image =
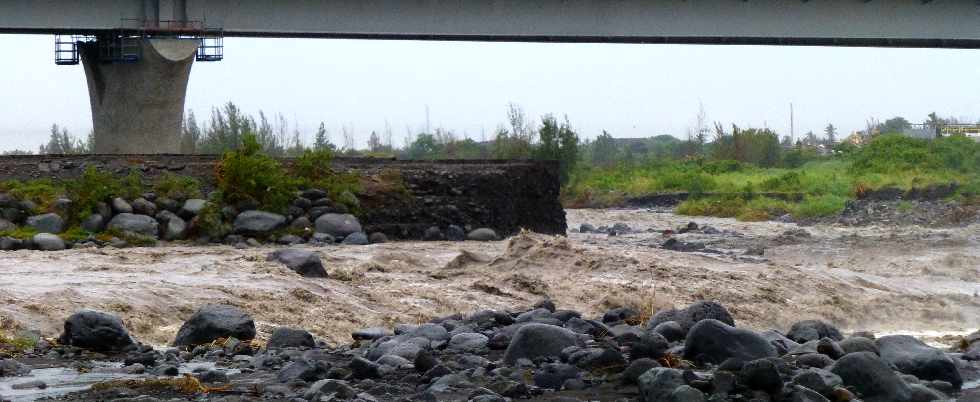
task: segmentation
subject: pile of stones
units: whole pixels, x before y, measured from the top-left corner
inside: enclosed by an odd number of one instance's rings
[[[309,189],[296,194],[285,215],[261,210],[254,205],[220,206],[220,219],[223,223],[217,228],[204,228],[202,213],[211,201],[200,199],[175,200],[149,193],[132,200],[117,198],[98,204],[95,212],[84,218],[80,226],[84,231],[94,233],[116,233],[122,236],[90,236],[84,239],[67,240],[58,235],[66,230],[66,217],[72,203],[70,199],[59,199],[52,205],[53,213],[33,214],[38,207],[29,201],[17,200],[6,194],[0,194],[0,232],[13,230],[25,225],[38,233],[31,238],[22,239],[6,236],[0,238],[0,250],[34,249],[39,250],[59,250],[76,247],[123,246],[164,241],[193,240],[199,243],[223,243],[242,248],[259,245],[267,241],[291,245],[306,243],[319,245],[339,243],[353,245],[362,245],[387,242],[387,237],[382,233],[365,233],[356,217],[348,213],[347,207],[330,199],[326,191],[318,189]],[[445,235],[438,227],[430,228],[425,240],[494,240],[498,237],[492,229],[476,228],[467,233],[457,226],[450,224]]]
[[[662,310],[643,323],[639,312],[627,307],[611,309],[595,319],[584,318],[579,312],[559,309],[546,299],[527,310],[512,312],[487,310],[438,318],[421,324],[403,324],[388,328],[367,328],[352,332],[352,344],[330,347],[302,329],[281,327],[274,330],[263,348],[247,341],[256,336],[254,322],[245,311],[226,305],[205,305],[184,323],[170,349],[157,350],[134,342],[118,318],[101,312],[81,311],[68,319],[59,346],[39,346],[34,353],[54,359],[77,358],[96,351],[123,361],[124,370],[158,376],[175,376],[180,366],[188,362],[215,361],[218,368],[194,373],[199,381],[254,400],[350,401],[429,401],[464,400],[485,402],[521,399],[547,400],[688,401],[922,401],[945,400],[962,386],[960,355],[945,353],[908,336],[885,336],[877,339],[869,333],[857,333],[845,338],[835,326],[814,319],[795,323],[786,334],[773,330],[758,332],[736,326],[731,314],[719,303],[705,301],[680,309]],[[122,386],[85,393],[73,400],[131,398],[150,391]],[[0,375],[24,375],[25,367],[3,360]]]

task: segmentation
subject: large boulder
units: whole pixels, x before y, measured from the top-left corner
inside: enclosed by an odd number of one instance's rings
[[[157,212],[157,206],[152,202],[146,199],[141,197],[134,200],[131,204],[134,213],[143,215],[154,216]]]
[[[124,213],[133,213],[133,207],[124,199],[120,197],[116,197],[111,200],[110,204],[113,212],[117,214]]]
[[[44,214],[31,216],[26,219],[26,225],[34,229],[38,232],[47,233],[61,233],[64,229],[64,221],[62,217],[54,213],[48,213]]]
[[[187,230],[187,224],[183,219],[176,215],[170,213],[169,218],[164,225],[163,234],[163,238],[169,241],[183,239]]]
[[[345,237],[353,233],[362,232],[362,228],[360,223],[354,215],[346,214],[327,213],[318,217],[315,221],[316,232],[325,233],[329,234],[335,237]]]
[[[267,257],[267,261],[277,261],[284,264],[290,269],[305,277],[316,277],[320,278],[327,277],[327,273],[323,265],[319,256],[315,253],[308,251],[293,249],[282,249],[270,253]]]
[[[491,241],[498,240],[498,236],[494,230],[489,228],[477,228],[467,234],[467,240],[474,241]]]
[[[181,327],[174,342],[174,346],[189,346],[207,343],[223,337],[234,337],[241,340],[250,340],[254,338],[256,333],[253,319],[246,313],[236,307],[228,305],[209,304],[204,306],[188,319]]]
[[[733,327],[714,319],[701,320],[691,328],[687,335],[684,350],[684,357],[697,363],[720,363],[730,358],[747,361],[777,356],[777,351],[766,339],[753,331]]]
[[[896,367],[900,372],[913,375],[922,380],[939,380],[948,382],[958,389],[962,386],[963,380],[953,360],[940,350],[929,346],[915,338],[907,335],[892,335],[879,338],[875,341],[882,360]]]
[[[839,341],[844,339],[840,331],[835,327],[821,320],[805,320],[793,324],[790,331],[785,335],[790,339],[798,343],[805,343],[811,341],[818,340],[822,338],[829,338],[835,341]]]
[[[189,219],[194,217],[198,215],[208,204],[207,200],[199,199],[187,199],[179,210],[178,214],[185,219]]]
[[[513,364],[519,359],[524,358],[532,360],[537,357],[558,357],[564,348],[578,345],[577,334],[567,329],[546,324],[530,323],[520,327],[514,335],[504,354],[504,363]]]
[[[734,319],[724,306],[714,301],[699,301],[683,309],[670,309],[658,311],[647,323],[647,329],[655,329],[659,324],[670,321],[674,321],[678,323],[685,334],[696,324],[700,321],[710,319],[717,320],[730,326],[735,326]]]
[[[673,401],[672,393],[678,388],[686,384],[684,380],[683,371],[675,369],[660,367],[655,367],[640,375],[637,381],[639,386],[640,398],[641,402],[652,402]]]
[[[38,250],[47,251],[65,250],[66,246],[65,242],[57,235],[49,233],[37,233],[32,238],[32,242]]]
[[[93,213],[84,219],[80,225],[83,230],[94,233],[100,232],[104,229],[105,225],[105,219],[103,215],[97,213]]]
[[[132,233],[154,238],[157,238],[159,230],[159,223],[152,217],[144,215],[140,215],[129,213],[121,213],[111,218],[107,228]]]
[[[11,231],[15,230],[18,226],[9,220],[0,218],[0,232]]]
[[[267,348],[282,348],[293,347],[297,348],[301,347],[312,348],[316,346],[313,336],[308,332],[304,330],[285,327],[278,327],[272,333],[267,344]]]
[[[254,210],[250,210],[238,214],[233,223],[233,229],[235,233],[242,234],[249,234],[264,235],[282,227],[286,224],[286,217],[282,215],[264,211]]]
[[[849,387],[858,392],[866,402],[906,402],[911,401],[912,391],[906,382],[902,379],[882,360],[872,352],[858,352],[845,355],[832,366],[829,371],[841,378],[844,385]]]
[[[70,316],[64,323],[64,331],[58,340],[60,343],[97,351],[116,351],[121,350],[133,344],[133,340],[119,317],[105,313],[91,310],[82,310]]]

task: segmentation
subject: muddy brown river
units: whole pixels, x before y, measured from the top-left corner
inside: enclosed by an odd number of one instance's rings
[[[560,306],[596,315],[611,307],[630,305],[648,313],[671,305],[682,306],[699,299],[715,299],[728,307],[739,325],[786,330],[792,322],[810,318],[826,319],[847,330],[869,330],[881,333],[914,333],[941,344],[947,335],[964,333],[980,326],[980,226],[954,228],[804,226],[774,222],[745,223],[728,219],[683,217],[664,212],[637,210],[568,210],[569,228],[588,222],[596,227],[624,223],[633,230],[623,235],[570,232],[567,238],[524,233],[499,242],[398,242],[366,246],[307,247],[321,254],[331,278],[325,279],[304,278],[264,258],[274,247],[236,249],[229,246],[79,249],[56,252],[21,251],[0,253],[0,330],[37,330],[47,336],[56,336],[65,317],[80,308],[93,308],[118,314],[139,340],[156,345],[169,344],[181,323],[203,304],[217,302],[235,304],[254,314],[261,337],[280,324],[304,328],[333,343],[347,342],[352,329],[424,320],[437,316],[488,308],[502,309],[524,307],[549,296]],[[694,252],[671,251],[660,247],[668,237],[700,247]],[[709,229],[668,236],[661,231],[681,227],[692,221]]]

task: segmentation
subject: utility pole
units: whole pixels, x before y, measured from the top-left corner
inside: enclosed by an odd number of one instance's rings
[[[795,144],[796,141],[795,136],[794,112],[793,104],[791,101],[790,106],[790,126],[791,142]]]

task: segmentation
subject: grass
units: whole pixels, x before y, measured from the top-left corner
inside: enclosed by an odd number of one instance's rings
[[[21,226],[14,229],[0,232],[0,237],[10,237],[21,240],[26,240],[31,238],[39,232],[35,229],[28,226]]]
[[[193,177],[176,175],[170,172],[165,172],[156,179],[152,187],[157,196],[168,198],[175,200],[183,200],[202,197],[201,189],[202,185],[199,180]]]
[[[689,215],[705,215],[752,220],[770,219],[787,213],[797,218],[810,218],[833,215],[840,212],[848,200],[855,199],[859,193],[885,188],[895,188],[905,190],[955,183],[959,186],[955,198],[961,201],[975,199],[980,193],[980,144],[968,138],[950,137],[929,141],[893,135],[884,135],[848,154],[793,162],[794,168],[781,167],[765,168],[733,161],[707,161],[703,160],[671,161],[657,160],[634,166],[624,165],[606,168],[585,166],[579,169],[562,192],[562,202],[569,207],[605,207],[619,205],[628,198],[662,193],[681,192],[690,194],[690,198],[678,206],[678,213]]]
[[[36,346],[37,341],[34,337],[24,335],[18,336],[8,336],[0,330],[0,357],[12,357],[21,354],[30,350]]]

